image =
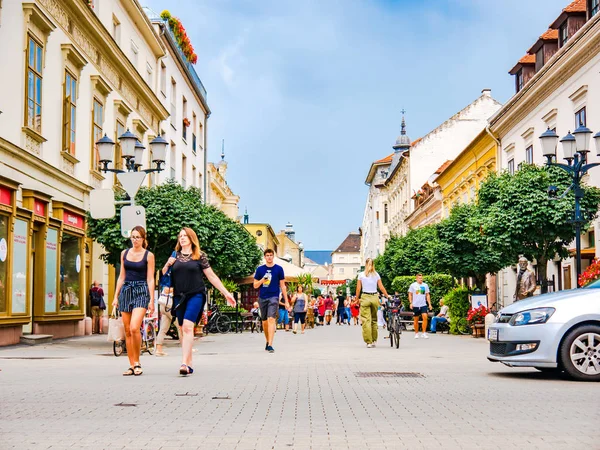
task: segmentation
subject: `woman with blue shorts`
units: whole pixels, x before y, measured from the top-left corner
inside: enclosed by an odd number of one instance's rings
[[[179,233],[176,248],[176,257],[170,257],[161,272],[165,275],[171,266],[171,283],[174,290],[174,308],[175,314],[182,331],[182,351],[183,355],[179,373],[184,376],[193,373],[192,362],[192,352],[194,333],[194,326],[200,321],[206,300],[206,288],[204,280],[205,275],[211,284],[221,292],[230,305],[235,306],[236,302],[232,294],[228,292],[210,266],[207,255],[201,251],[196,233],[190,228],[185,227]]]

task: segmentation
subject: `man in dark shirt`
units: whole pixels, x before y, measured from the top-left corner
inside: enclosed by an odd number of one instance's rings
[[[276,321],[278,316],[279,296],[281,291],[283,294],[283,300],[287,306],[289,303],[285,281],[285,275],[282,267],[274,263],[274,250],[267,248],[264,252],[265,264],[258,267],[255,273],[253,285],[255,289],[259,289],[259,303],[260,313],[266,340],[266,351],[273,353],[274,349],[272,345],[276,326]]]
[[[336,322],[339,326],[340,325],[344,324],[346,319],[346,314],[345,305],[344,303],[346,298],[340,290],[336,298],[337,308],[337,315]]]

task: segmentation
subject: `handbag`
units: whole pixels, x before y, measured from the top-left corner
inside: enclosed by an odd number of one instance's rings
[[[160,276],[159,281],[159,285],[162,287],[171,287],[171,273],[172,267],[173,266],[169,267],[167,273]],[[176,258],[177,253],[174,250],[171,255],[171,257]]]
[[[113,311],[113,316],[109,317],[108,330],[108,334],[107,339],[109,342],[114,341],[125,341],[125,331],[123,322],[121,316],[117,317],[116,308]]]
[[[171,310],[173,306],[173,301],[172,288],[167,287],[165,286],[162,290],[160,295],[158,299],[158,304],[163,306],[164,307],[166,312],[172,311]]]

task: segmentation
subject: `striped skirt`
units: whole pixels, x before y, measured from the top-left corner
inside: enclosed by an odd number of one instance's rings
[[[149,289],[146,281],[125,281],[119,293],[119,312],[131,313],[134,308],[142,308],[147,309],[150,301]]]

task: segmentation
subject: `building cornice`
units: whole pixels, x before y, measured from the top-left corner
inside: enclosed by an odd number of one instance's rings
[[[497,112],[489,120],[491,132],[501,137],[523,120],[544,100],[554,93],[570,78],[600,52],[600,13],[593,17],[561,48],[553,56],[525,85],[521,90],[517,93]]]
[[[165,56],[166,50],[159,36],[155,31],[149,18],[148,18],[138,0],[120,0],[121,3],[146,41],[149,43],[155,57],[158,58]]]
[[[79,0],[38,0],[48,13],[77,47],[81,54],[94,65],[115,91],[119,92],[122,97],[133,107],[153,131],[157,134],[159,127],[159,122],[168,118],[169,113],[155,94],[118,45],[93,11],[87,6],[86,2]]]

